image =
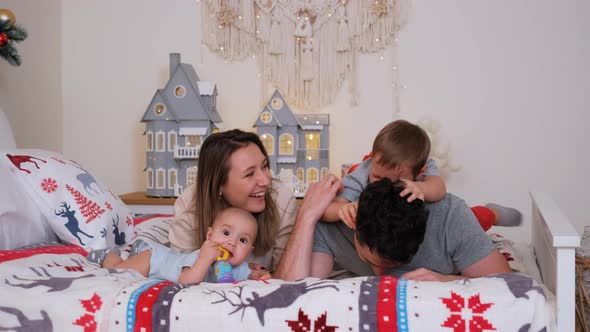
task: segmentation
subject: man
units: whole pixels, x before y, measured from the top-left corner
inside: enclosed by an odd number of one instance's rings
[[[359,200],[356,229],[350,229],[343,223],[317,223],[320,217],[342,186],[333,175],[329,175],[310,187],[298,214],[288,245],[274,276],[282,279],[293,280],[311,276],[322,278],[328,277],[335,264],[355,275],[375,275],[390,274],[414,280],[448,281],[461,278],[482,277],[490,274],[511,272],[506,260],[494,247],[463,200],[448,193],[440,202],[425,204],[420,199],[410,202],[399,194],[405,189],[405,182],[392,182],[386,178],[369,185]]]

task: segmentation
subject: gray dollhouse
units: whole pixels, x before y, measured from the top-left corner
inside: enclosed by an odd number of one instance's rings
[[[294,114],[279,91],[276,89],[269,101],[258,116],[254,125],[260,138],[268,151],[270,161],[270,165],[273,175],[291,187],[296,196],[303,196],[307,189],[308,184],[318,181],[329,172],[329,114]]]
[[[169,197],[178,196],[182,190],[194,182],[196,178],[200,146],[204,139],[213,132],[218,131],[222,120],[216,109],[216,99],[217,93],[216,86],[210,82],[201,81],[191,65],[180,62],[180,54],[172,53],[170,57],[170,78],[164,88],[157,90],[141,121],[146,123],[146,192],[148,196],[163,197]]]

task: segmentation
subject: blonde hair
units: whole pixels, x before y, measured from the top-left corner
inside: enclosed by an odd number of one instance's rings
[[[234,152],[250,144],[255,144],[268,160],[268,155],[260,139],[256,134],[235,129],[233,130],[211,134],[203,143],[200,150],[196,186],[196,194],[194,199],[195,219],[197,245],[199,248],[206,239],[207,229],[212,226],[214,220],[218,213],[230,205],[220,195],[221,187],[226,184],[228,174],[231,167],[229,159]],[[258,229],[255,244],[254,255],[259,256],[263,255],[274,246],[279,226],[279,214],[275,203],[271,196],[272,187],[265,193],[265,209],[261,212],[253,215],[257,221]]]
[[[372,154],[374,156],[379,153],[381,156],[378,162],[382,165],[389,167],[395,167],[403,163],[407,163],[412,170],[414,176],[420,173],[426,162],[430,153],[431,145],[430,140],[425,130],[420,127],[405,120],[397,120],[386,125],[377,135],[373,143]]]

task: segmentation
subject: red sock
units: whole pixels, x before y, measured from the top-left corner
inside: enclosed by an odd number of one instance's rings
[[[475,207],[471,207],[471,209],[484,231],[486,231],[490,229],[495,223],[496,216],[492,210],[484,206],[473,206]]]

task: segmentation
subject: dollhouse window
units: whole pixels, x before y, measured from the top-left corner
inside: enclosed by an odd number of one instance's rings
[[[184,86],[180,85],[178,86],[176,86],[174,92],[175,96],[179,98],[183,98],[186,94],[186,88]]]
[[[283,101],[279,98],[275,98],[271,101],[271,105],[273,109],[278,111],[279,110],[283,107]]]
[[[187,136],[186,137],[186,147],[195,147],[201,144],[201,136],[197,135],[189,135]]]
[[[159,116],[162,116],[166,111],[166,106],[163,104],[159,103],[154,106],[154,113]]]
[[[318,182],[318,170],[314,168],[311,168],[307,170],[307,181],[308,185],[310,183]]]
[[[165,189],[165,177],[166,177],[164,169],[157,169],[156,172],[156,188],[159,189]]]
[[[261,120],[263,123],[267,123],[271,122],[272,118],[272,114],[270,112],[266,111],[261,114]]]
[[[153,149],[153,133],[151,132],[147,132],[146,137],[146,151],[152,151]]]
[[[196,166],[188,168],[187,169],[187,181],[186,185],[187,187],[191,185],[196,182],[197,177],[198,167]]]
[[[160,152],[165,151],[165,135],[163,131],[158,131],[156,134],[156,151]]]
[[[177,145],[177,134],[175,131],[172,131],[168,132],[168,151],[174,151],[175,146]]]
[[[306,140],[306,158],[309,160],[315,160],[319,159],[319,158],[320,136],[318,132],[313,132],[305,134]]]
[[[273,155],[274,153],[274,143],[273,136],[269,134],[262,134],[260,137],[261,140],[264,146],[267,151],[268,155]]]
[[[304,172],[303,168],[297,168],[296,172],[297,176],[298,179],[300,183],[304,183],[305,178],[304,177]]]
[[[293,154],[293,136],[290,134],[284,134],[279,137],[280,149],[279,153],[282,154]]]
[[[329,173],[329,169],[324,167],[324,168],[321,169],[321,179],[322,179]]]
[[[153,170],[150,168],[149,167],[146,171],[146,175],[147,179],[146,178],[147,186],[145,186],[149,189],[153,188]]]
[[[174,188],[177,184],[177,170],[175,169],[169,169],[168,172],[168,189],[174,189]]]

